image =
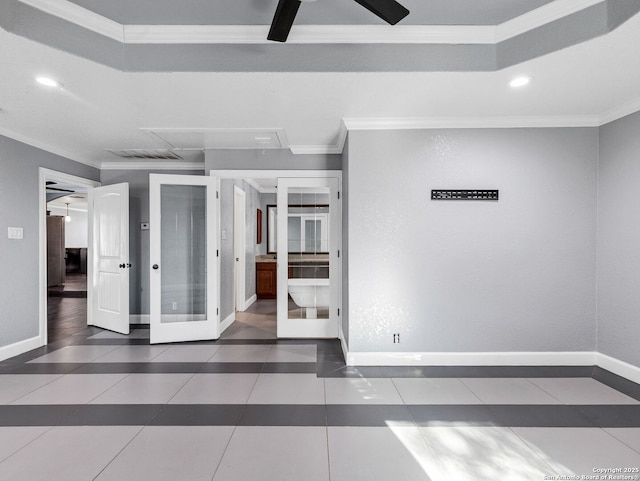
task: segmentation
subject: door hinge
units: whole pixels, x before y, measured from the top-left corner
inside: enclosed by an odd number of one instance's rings
[[[340,316],[340,308],[337,309],[338,317]]]
[[[340,258],[340,250],[338,250],[337,253],[337,257]]]
[[[216,257],[219,257],[219,250],[216,250]]]
[[[338,199],[340,199],[340,191],[338,191],[337,194]]]
[[[219,193],[220,192],[216,191],[216,199],[220,198],[219,197]]]
[[[219,315],[219,308],[216,308],[216,315]]]

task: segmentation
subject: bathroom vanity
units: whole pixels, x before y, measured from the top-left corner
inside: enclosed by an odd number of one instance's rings
[[[258,299],[277,299],[277,262],[273,255],[261,255],[256,257],[256,294]]]
[[[328,279],[329,275],[329,258],[328,254],[290,254],[288,261],[288,278],[293,279],[307,278],[316,279]],[[277,259],[271,254],[256,256],[256,294],[258,299],[277,299]]]

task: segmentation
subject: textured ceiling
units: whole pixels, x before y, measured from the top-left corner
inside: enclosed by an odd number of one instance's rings
[[[277,0],[69,0],[72,2],[119,23],[127,25],[263,25],[270,24],[277,5]],[[406,25],[497,25],[551,2],[551,0],[401,0],[400,2],[412,13],[401,22]],[[295,24],[306,25],[355,25],[380,24],[385,23],[352,0],[319,0],[301,5]]]

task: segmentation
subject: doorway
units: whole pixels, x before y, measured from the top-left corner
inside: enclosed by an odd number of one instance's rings
[[[216,179],[217,189],[221,197],[218,208],[220,221],[219,238],[221,257],[219,304],[221,308],[221,321],[220,332],[223,338],[316,337],[328,337],[335,338],[340,336],[341,278],[341,260],[338,256],[341,244],[341,207],[339,197],[341,182],[341,171],[218,170],[209,172]],[[289,259],[287,242],[283,243],[285,251],[281,256],[274,246],[268,248],[269,240],[277,237],[274,233],[275,222],[269,216],[278,200],[278,182],[283,179],[295,179],[292,188],[301,179],[333,179],[328,183],[320,180],[322,189],[329,195],[336,195],[331,207],[319,215],[314,209],[313,220],[304,219],[304,229],[297,232],[305,236],[305,244],[317,246],[319,251],[327,250],[320,239],[313,240],[314,233],[323,232],[330,218],[335,224],[329,232],[336,236],[331,243],[333,254],[327,252],[324,256],[331,265],[331,269],[324,269],[332,276],[330,286],[332,301],[326,306],[295,306],[291,309],[285,309],[287,314],[278,314],[278,300],[283,296],[288,307],[292,301],[288,293]],[[240,185],[246,191],[246,263],[244,271],[246,279],[247,308],[245,312],[237,312],[232,308],[237,301],[232,288],[231,276],[236,257],[234,250],[228,251],[225,245],[233,246],[233,242],[227,238],[227,229],[233,225],[229,213],[235,201],[234,189],[229,185]],[[263,243],[252,240],[256,224],[256,207],[264,214],[262,235]],[[303,329],[281,329],[289,320],[289,312],[301,314],[295,322]],[[269,293],[278,299],[261,297],[260,292],[268,285],[277,286],[277,292]],[[317,323],[329,325],[333,328],[311,329]],[[256,206],[252,197],[257,192],[261,199]],[[283,278],[285,283],[284,289],[279,286]],[[273,232],[266,232],[270,224]],[[288,214],[282,218],[287,223]],[[330,203],[327,196],[323,203]],[[259,278],[261,289],[257,288]],[[287,212],[287,206],[281,210]],[[224,218],[230,218],[228,224]],[[308,252],[302,257],[309,257]]]
[[[92,212],[88,197],[93,188],[101,185],[95,181],[47,169],[39,168],[39,238],[40,242],[39,269],[39,334],[41,346],[56,341],[86,328],[90,318],[91,283],[87,283],[87,276],[90,270],[91,251],[89,247],[91,240],[91,220]]]

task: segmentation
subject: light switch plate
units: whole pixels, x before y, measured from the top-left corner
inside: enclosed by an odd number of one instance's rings
[[[14,239],[19,240],[23,239],[23,228],[21,227],[8,227],[8,238],[10,239]]]

